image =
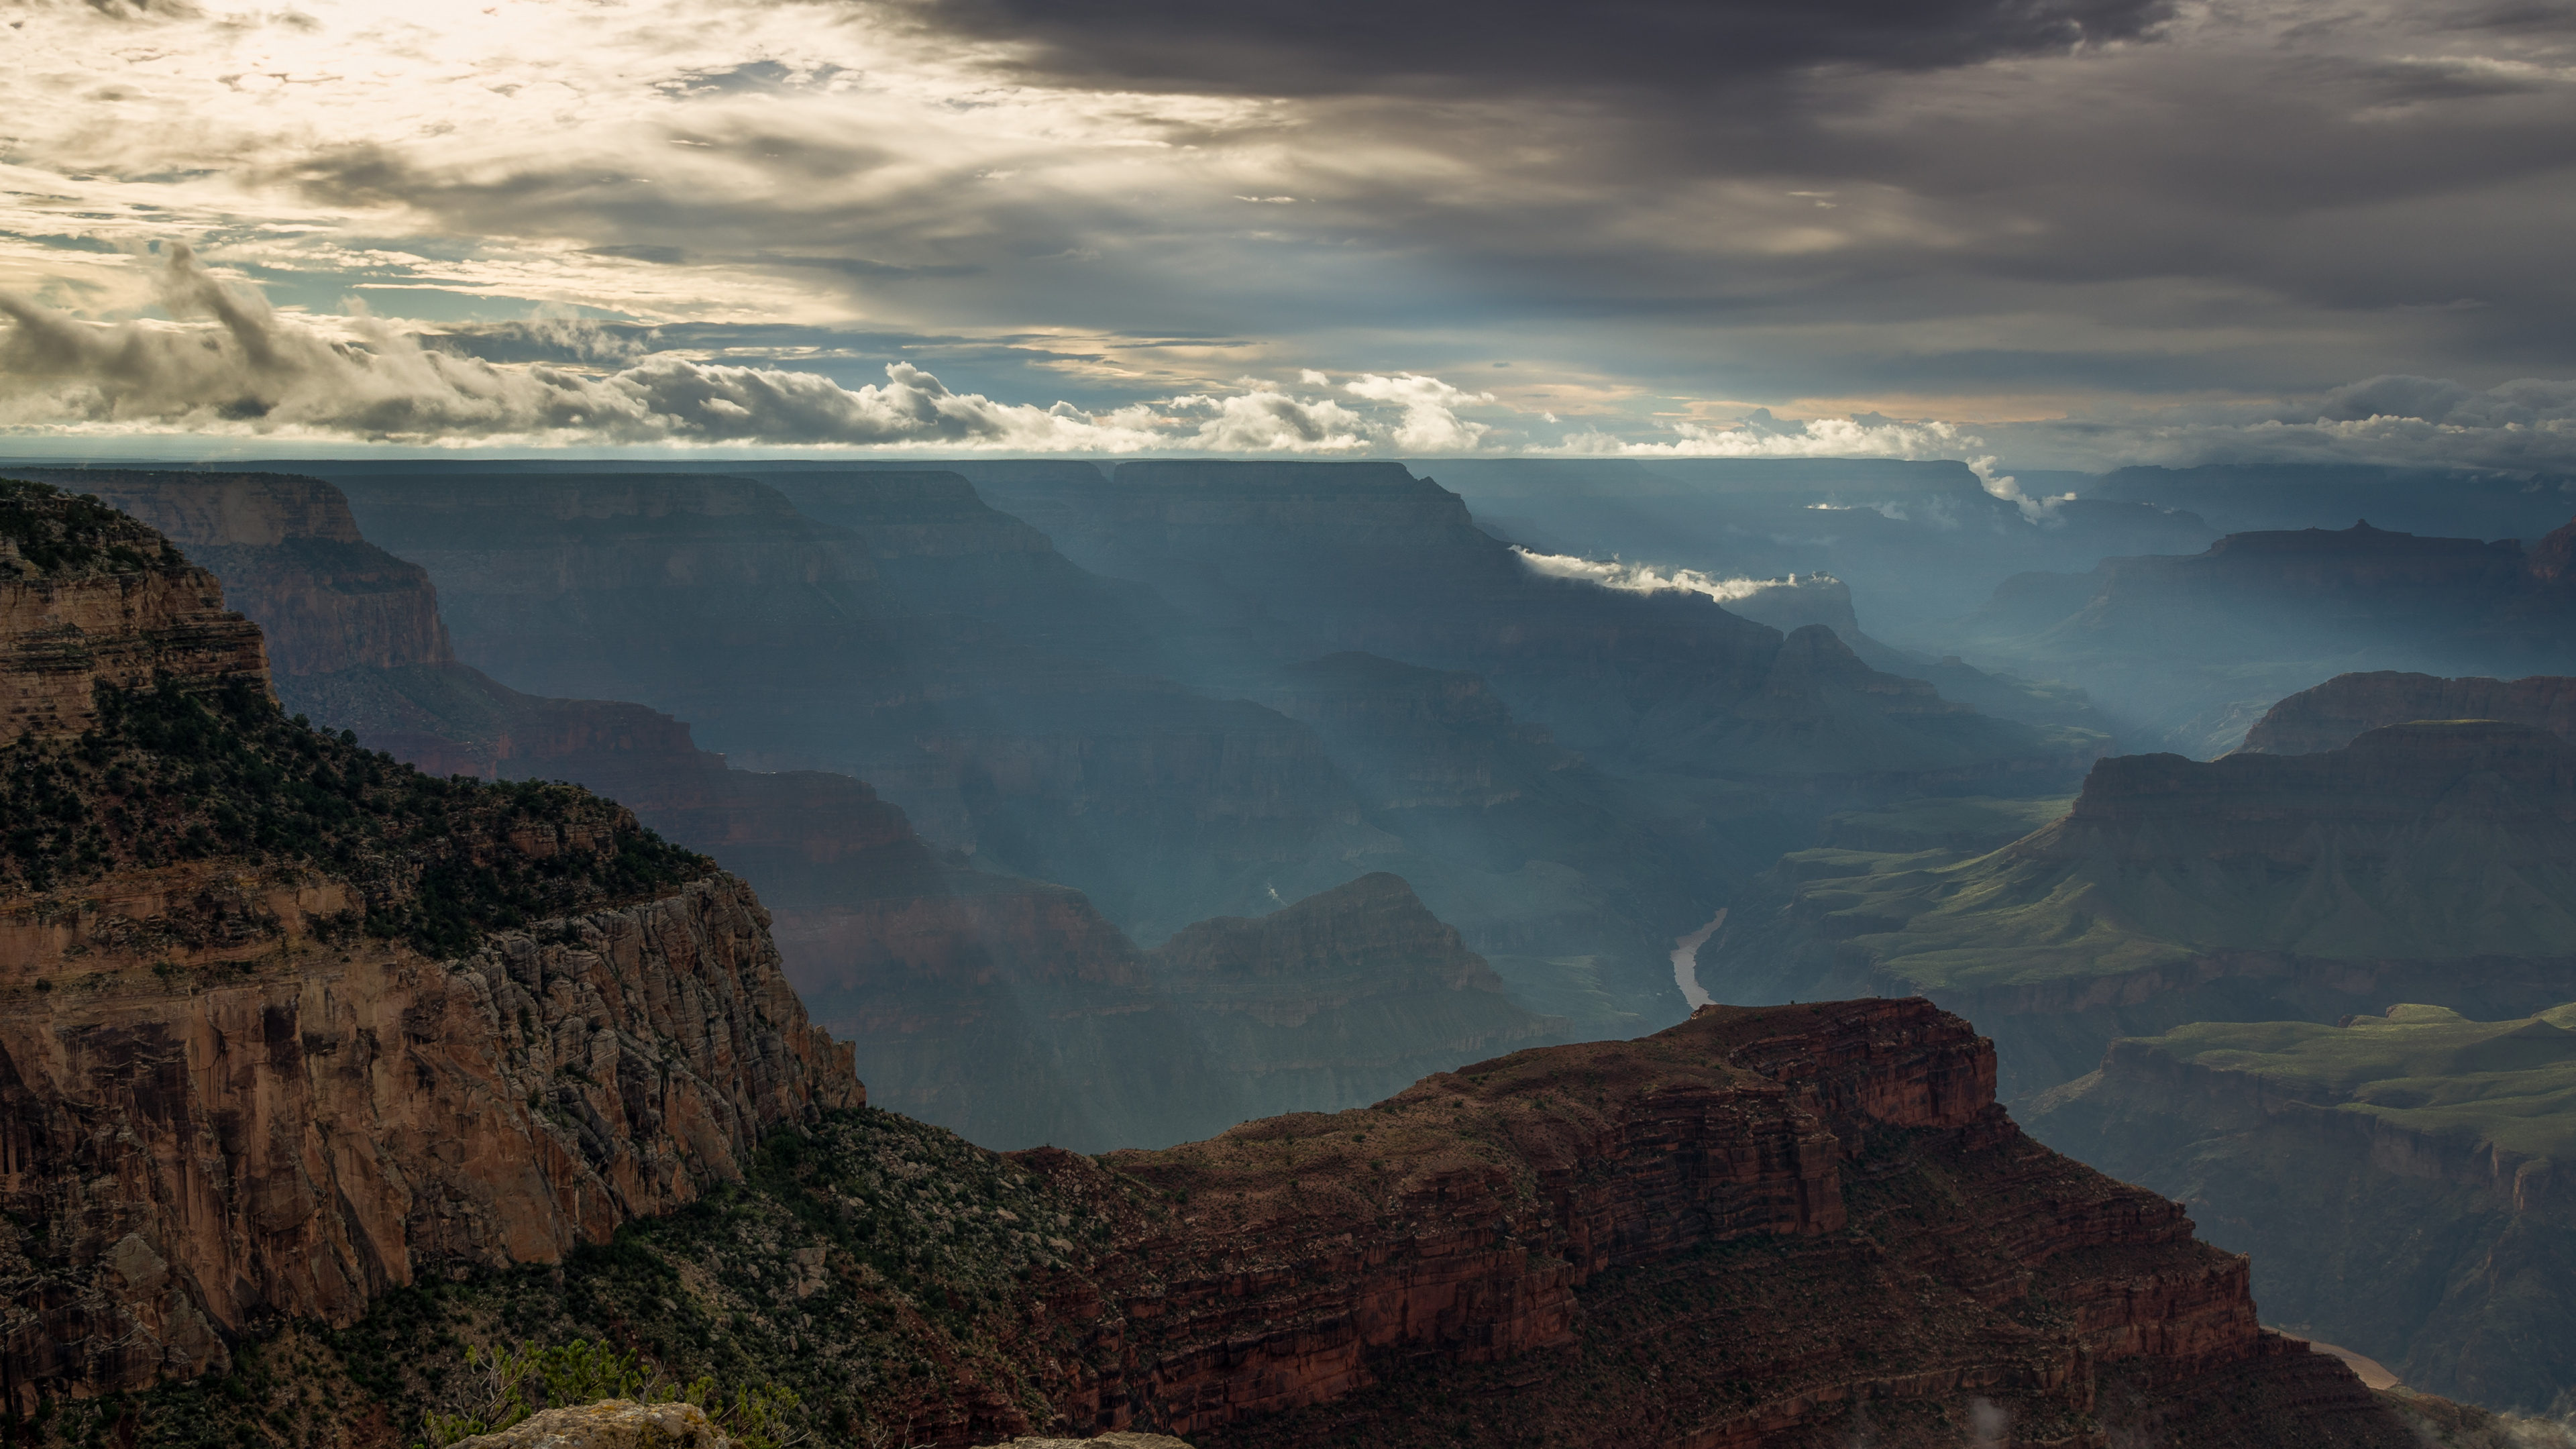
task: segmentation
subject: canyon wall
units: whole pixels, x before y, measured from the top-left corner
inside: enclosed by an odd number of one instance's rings
[[[1300,895],[1349,879],[1348,857],[1378,844],[1325,750],[1297,724],[1242,700],[1212,699],[1133,669],[1157,648],[1151,628],[1130,624],[1142,593],[1081,575],[1025,527],[948,488],[906,484],[841,497],[841,507],[886,529],[888,541],[804,516],[778,491],[747,478],[693,474],[368,474],[343,480],[368,536],[429,569],[462,658],[517,689],[637,701],[691,722],[699,740],[757,769],[826,769],[865,778],[939,848],[973,852],[1014,873],[1076,886],[1124,928],[1150,941],[1213,911],[1252,909],[1273,889]]]
[[[191,560],[224,580],[230,605],[262,625],[275,675],[297,676],[360,667],[383,668],[450,663],[455,659],[425,571],[364,540],[341,492],[317,479],[281,473],[174,472],[87,468],[17,470],[16,475],[91,494],[183,546]]]
[[[188,563],[158,535],[101,505],[48,489],[0,480],[0,740],[77,735],[93,724],[96,687],[143,688],[162,676],[210,688],[236,679],[266,684],[266,660],[258,629],[239,614],[227,611],[215,576]]]
[[[1216,1445],[1426,1444],[1468,1437],[1735,1445],[1841,1442],[1860,1432],[1898,1443],[1934,1442],[1974,1396],[2011,1422],[2014,1442],[2101,1442],[2198,1412],[2192,1443],[2405,1445],[2407,1431],[2339,1365],[2258,1329],[2243,1260],[2199,1244],[2179,1206],[2100,1176],[2025,1139],[1994,1104],[1992,1049],[1963,1023],[1918,999],[1768,1009],[1704,1008],[1690,1022],[1641,1041],[1532,1050],[1430,1078],[1370,1110],[1248,1124],[1215,1140],[1154,1154],[1114,1153],[1108,1166],[1159,1191],[1153,1212],[1125,1216],[1097,1266],[1099,1328],[1119,1349],[1117,1369],[1057,1400],[1075,1426],[1131,1422]],[[1026,1158],[1062,1190],[1111,1205],[1096,1169],[1073,1158]]]
[[[569,779],[622,802],[645,824],[755,884],[770,912],[785,971],[819,1022],[850,1042],[880,1102],[999,1147],[1055,1143],[1089,1150],[1184,1140],[1266,1112],[1369,1100],[1436,1067],[1549,1035],[1537,1016],[1490,991],[1406,998],[1412,1014],[1358,1048],[1330,1045],[1326,1023],[1285,1032],[1259,1052],[1210,1055],[1205,1013],[1155,984],[1135,944],[1075,889],[978,870],[964,854],[934,850],[871,785],[831,771],[744,772],[695,745],[690,725],[639,704],[527,696],[452,658],[383,665],[333,655],[351,636],[327,602],[261,618],[289,651],[321,666],[282,682],[287,706],[433,772],[489,779]],[[101,485],[152,508],[245,583],[253,609],[350,590],[361,607],[380,603],[384,591],[310,569],[298,529],[355,534],[333,484],[279,475],[122,474]],[[983,507],[955,475],[872,474],[861,487],[807,479],[808,489],[871,523],[870,557],[891,573],[924,564],[914,587],[972,594],[1026,580],[1040,599],[1062,598],[1067,582],[1043,576],[1044,560],[1077,575],[1025,524]],[[1242,813],[1255,765],[1226,758],[1271,746],[1310,760],[1319,750],[1302,726],[1248,705],[1192,703],[1243,717],[1229,739],[1170,729],[1136,738],[1114,710],[1056,723],[1086,735],[1061,747],[1069,761],[982,756],[1004,778],[1089,779],[1086,821],[1117,820],[1153,787],[1198,771]],[[1287,1011],[1311,1013],[1346,982],[1273,983]],[[410,611],[435,621],[439,596],[417,569],[401,581]],[[1296,875],[1265,875],[1261,891],[1300,887]],[[1173,847],[1193,845],[1188,825],[1163,828]],[[612,515],[633,500],[614,492],[601,507]],[[1444,928],[1422,913],[1435,954]],[[1121,603],[1114,588],[1093,580],[1109,606]],[[1301,808],[1283,795],[1269,809]]]
[[[2253,1255],[2255,1288],[2270,1319],[2380,1359],[2410,1386],[2499,1409],[2550,1410],[2576,1388],[2576,1304],[2566,1291],[2576,1232],[2562,1163],[2576,1130],[2564,1107],[2576,1059],[2575,1012],[2563,1007],[2527,1021],[2473,1021],[2438,1007],[2407,1005],[2340,1023],[2207,1024],[2110,1044],[2099,1069],[2032,1102],[2032,1130],[2065,1150],[2189,1203],[2213,1241]]]
[[[1516,713],[1603,760],[1688,774],[1810,781],[1853,774],[1846,738],[1866,738],[1875,749],[1862,773],[1963,772],[1993,778],[2064,771],[2069,765],[2024,728],[1938,705],[1937,696],[1858,665],[1818,676],[1808,646],[1783,657],[1784,637],[1693,592],[1624,592],[1536,573],[1503,542],[1477,528],[1459,496],[1394,464],[1145,462],[1121,464],[1111,478],[987,483],[995,502],[1044,529],[1070,557],[1102,574],[1150,582],[1191,612],[1235,631],[1278,664],[1349,649],[1483,676]],[[1791,692],[1811,686],[1802,706],[1835,726],[1813,743],[1780,721]]]
[[[0,613],[9,683],[69,674],[29,645],[78,620],[89,659],[164,661],[149,682],[93,664],[87,728],[63,740],[63,718],[19,741],[0,777],[13,827],[0,850],[0,1292],[0,1395],[18,1412],[44,1397],[134,1389],[224,1366],[229,1340],[303,1317],[348,1324],[384,1291],[451,1267],[553,1261],[635,1217],[668,1211],[735,1177],[764,1130],[865,1102],[847,1050],[809,1026],[767,934],[768,917],[743,883],[649,839],[629,813],[566,787],[489,788],[429,779],[282,718],[267,693],[257,629],[223,608],[218,585],[146,529],[75,498],[17,485],[10,522],[68,522],[107,539],[91,558],[65,554],[62,529],[20,555],[46,571],[0,584],[30,606]],[[185,604],[184,648],[172,646],[167,614],[134,606],[159,596]]]
[[[2576,546],[2576,533],[2563,529],[2527,553],[2519,541],[2426,537],[2372,528],[2365,521],[2347,529],[2233,533],[2198,555],[2106,559],[2088,575],[2028,575],[2006,581],[1953,645],[1974,662],[2082,685],[2109,713],[2133,725],[2123,737],[2204,758],[2233,749],[2273,704],[2355,669],[2504,677],[2567,672],[2576,593],[2550,562]]]
[[[1720,998],[1763,1001],[1850,991],[1922,992],[1980,1022],[2001,1043],[2008,1094],[2017,1098],[2089,1072],[2114,1037],[2157,1034],[2191,1021],[2331,1020],[2416,1000],[2493,1018],[2525,1015],[2576,995],[2576,745],[2542,729],[2490,721],[2427,721],[2373,730],[2334,752],[2306,755],[2238,754],[2207,763],[2164,754],[2102,760],[2065,816],[1997,850],[1883,853],[1834,849],[1790,853],[1769,877],[1770,899],[1738,916],[1698,957],[1699,980]]]
[[[2370,730],[2420,720],[2497,720],[2549,731],[2564,738],[2576,736],[2576,679],[2547,675],[2508,680],[2481,677],[2449,678],[2393,671],[2343,674],[2278,702],[2247,732],[2241,752],[2286,755],[2312,754],[2338,749]]]

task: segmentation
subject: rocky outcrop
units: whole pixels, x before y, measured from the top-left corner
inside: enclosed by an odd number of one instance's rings
[[[258,669],[258,631],[222,609],[214,581],[147,532],[76,569],[0,586],[45,591],[99,659],[173,658],[159,614],[76,602],[133,600],[178,587],[211,629],[248,642],[212,652],[222,668],[168,673],[143,690],[96,669],[89,725],[77,740],[22,740],[0,782],[10,806],[0,913],[0,1394],[20,1413],[43,1397],[135,1388],[223,1366],[230,1338],[305,1316],[345,1325],[383,1291],[453,1267],[553,1261],[635,1217],[668,1211],[735,1177],[765,1129],[864,1101],[846,1049],[807,1025],[749,887],[644,835],[630,813],[566,787],[481,788],[431,779],[280,717]],[[0,617],[7,669],[24,671],[26,615]],[[83,517],[62,495],[11,495],[40,516]]]
[[[298,676],[356,668],[393,668],[454,662],[426,571],[364,540],[340,490],[315,478],[275,473],[172,472],[116,469],[38,469],[21,474],[69,489],[85,490],[182,546],[195,563],[222,578],[228,603],[261,626],[275,675]]]
[[[654,1403],[612,1398],[585,1405],[543,1410],[508,1428],[459,1440],[451,1449],[734,1449],[735,1440],[717,1427],[699,1405],[679,1402]]]
[[[1422,1449],[1466,1443],[1947,1446],[1968,1440],[2077,1445],[2185,1443],[2248,1449],[2420,1449],[2409,1425],[2337,1360],[2258,1327],[2243,1260],[2198,1242],[2181,1206],[2107,1178],[2029,1141],[1995,1105],[1993,1051],[1969,1025],[1918,1000],[1869,1000],[1761,1010],[1718,1008],[1642,1041],[1531,1049],[1432,1076],[1368,1109],[1267,1119],[1166,1151],[986,1153],[890,1112],[836,1113],[764,1156],[764,1170],[720,1207],[651,1224],[553,1274],[480,1278],[336,1336],[328,1349],[397,1384],[453,1356],[437,1339],[503,1321],[541,1342],[603,1337],[692,1374],[701,1363],[794,1389],[808,1424],[857,1442],[956,1446],[1146,1431],[1213,1448],[1338,1445]]]
[[[2269,1317],[2382,1360],[2413,1387],[2502,1409],[2548,1410],[2576,1386],[2564,1272],[2576,1244],[2576,1221],[2559,1164],[2576,1132],[2563,1106],[2576,1069],[2575,1011],[2564,1007],[2524,1021],[2475,1021],[2433,1006],[2405,1005],[2338,1023],[2205,1024],[2111,1044],[2098,1071],[2045,1094],[2031,1105],[2032,1130],[2063,1149],[2188,1202],[2215,1242],[2253,1254],[2255,1286]]]
[[[2576,738],[2576,678],[2543,675],[2505,681],[2481,677],[2455,678],[2391,671],[2343,674],[2278,702],[2247,733],[2240,752],[2300,756],[2339,749],[2370,730],[2422,720],[2496,720],[2545,730],[2565,738]]]
[[[77,735],[94,724],[96,687],[148,688],[160,677],[204,688],[240,680],[266,685],[266,663],[258,628],[224,608],[221,587],[211,574],[190,564],[155,534],[96,502],[38,485],[0,480],[0,745],[31,735],[43,738]]]
[[[1963,1023],[1915,1000],[1756,1010],[1705,1008],[1686,1024],[1634,1043],[1542,1049],[1430,1078],[1369,1111],[1251,1123],[1207,1144],[1108,1159],[1115,1171],[1159,1190],[1162,1207],[1122,1223],[1097,1268],[1098,1315],[1123,1368],[1057,1402],[1076,1425],[1127,1421],[1224,1444],[1419,1443],[1456,1435],[1561,1436],[1572,1443],[1794,1444],[1879,1423],[1913,1443],[1912,1423],[1978,1395],[2033,1438],[2097,1441],[2127,1418],[2229,1382],[2237,1424],[2207,1442],[2408,1443],[2405,1432],[2342,1367],[2259,1330],[2242,1260],[2200,1245],[2179,1206],[2106,1179],[2028,1142],[1994,1106],[1992,1050]],[[1088,1163],[1047,1156],[1029,1162],[1070,1194],[1098,1193]],[[1935,1180],[1974,1210],[1926,1212]]]

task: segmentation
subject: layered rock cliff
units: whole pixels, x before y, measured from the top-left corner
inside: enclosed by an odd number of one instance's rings
[[[19,515],[73,524],[19,548],[40,577],[9,580],[45,607],[0,618],[10,683],[23,684],[30,634],[49,639],[71,618],[91,660],[165,660],[147,689],[93,665],[81,732],[66,738],[68,707],[0,757],[0,1161],[0,1392],[19,1413],[45,1398],[132,1389],[225,1366],[231,1340],[301,1317],[347,1324],[388,1289],[460,1266],[552,1262],[637,1215],[668,1211],[735,1177],[764,1129],[865,1101],[844,1048],[808,1027],[747,887],[641,830],[630,813],[569,787],[440,781],[284,718],[267,692],[257,634],[167,542],[99,506],[21,483],[8,494]],[[176,596],[193,611],[184,649],[134,600]],[[80,554],[81,529],[112,542]]]
[[[2413,1387],[2502,1409],[2550,1410],[2576,1389],[2576,1308],[2564,1290],[2576,1234],[2563,1164],[2576,1141],[2576,1008],[2560,1007],[2526,1020],[2476,1021],[2439,1007],[2411,1004],[2329,1025],[2293,1022],[2192,1025],[2155,1038],[2114,1041],[2098,1070],[2033,1102],[2033,1130],[2067,1151],[2189,1203],[2214,1242],[2253,1254],[2255,1289],[2272,1319],[2380,1359]]]
[[[216,579],[189,563],[157,535],[100,503],[38,484],[0,480],[0,742],[76,735],[91,727],[97,688],[139,689],[163,677],[199,688],[252,681],[265,693],[266,663],[258,630],[240,615],[226,611]]]
[[[2247,732],[2241,752],[2286,755],[2312,754],[2341,748],[2369,730],[2421,720],[2493,720],[2524,725],[2576,738],[2576,679],[2556,675],[2504,680],[2480,677],[2450,679],[2392,671],[2343,674],[2278,702]]]
[[[92,494],[185,548],[192,561],[223,579],[229,604],[262,626],[274,675],[303,676],[359,668],[450,665],[455,659],[425,571],[364,540],[339,490],[317,479],[278,473],[173,472],[117,469],[36,469],[19,475]]]
[[[1866,987],[1923,991],[1978,1020],[2002,1042],[2008,1086],[2018,1095],[2089,1071],[2113,1036],[2154,1034],[2192,1020],[2332,1019],[2422,1000],[2485,1016],[2523,1015],[2576,992],[2576,780],[2576,745],[2529,726],[2458,720],[2381,728],[2327,754],[2239,754],[2205,764],[2166,754],[2100,761],[2066,817],[1990,853],[1818,851],[1791,854],[1774,873],[1772,905],[1699,953],[1699,980],[1722,999],[1774,999]]]
[[[316,668],[284,682],[287,705],[434,773],[493,779],[568,779],[620,800],[649,826],[755,884],[770,911],[786,974],[824,1025],[856,1044],[860,1068],[886,1104],[998,1147],[1050,1142],[1089,1149],[1176,1141],[1289,1106],[1341,1106],[1381,1094],[1425,1071],[1533,1038],[1528,1011],[1479,996],[1491,1021],[1463,1028],[1453,1013],[1431,1009],[1369,1039],[1412,1064],[1393,1076],[1363,1050],[1365,1084],[1319,1095],[1260,1077],[1285,1061],[1209,1058],[1194,1014],[1153,989],[1136,946],[1077,890],[980,871],[918,838],[902,811],[859,780],[824,771],[746,772],[695,745],[689,725],[638,704],[526,696],[453,659],[382,666],[332,655],[351,635],[313,622],[351,616],[326,604],[331,590],[356,589],[360,606],[378,597],[347,577],[311,573],[296,530],[348,531],[332,484],[280,475],[114,474],[109,482],[180,528],[250,585],[254,607],[284,597],[326,602],[261,619]],[[871,557],[898,569],[905,560],[969,564],[951,585],[969,591],[1028,568],[979,569],[977,560],[1053,558],[1026,525],[982,507],[954,476],[896,474],[807,482],[874,507],[896,542],[870,542]],[[1132,745],[1103,743],[1081,768],[1115,787],[1123,748],[1184,754],[1189,743],[1166,736]],[[436,593],[424,574],[404,585],[420,616],[436,619]],[[1114,816],[1131,803],[1109,799],[1087,813]],[[1166,776],[1189,763],[1166,757]]]
[[[2020,1134],[1994,1103],[1992,1050],[1966,1024],[1919,1001],[1878,1000],[1753,1011],[1718,1007],[1646,1040],[1529,1050],[1428,1078],[1367,1110],[1273,1118],[1165,1152],[981,1154],[885,1113],[836,1118],[765,1156],[750,1190],[711,1215],[638,1229],[619,1261],[572,1265],[562,1283],[504,1274],[418,1305],[415,1337],[503,1316],[555,1337],[599,1331],[663,1354],[683,1373],[721,1351],[795,1386],[817,1422],[858,1440],[952,1445],[1134,1425],[1209,1446],[1522,1442],[1737,1445],[2016,1443],[2415,1446],[2412,1429],[2338,1362],[2259,1329],[2243,1260],[2198,1243],[2181,1207],[2060,1158]],[[398,1387],[424,1358],[388,1318],[344,1338]],[[695,1346],[709,1324],[737,1323],[722,1349]]]

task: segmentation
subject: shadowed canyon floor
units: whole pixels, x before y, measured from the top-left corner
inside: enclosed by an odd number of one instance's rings
[[[2115,1042],[2099,1071],[2042,1095],[2030,1105],[2031,1127],[2064,1149],[2188,1203],[2214,1241],[2253,1255],[2256,1289],[2268,1315],[2380,1359],[2413,1387],[2500,1407],[2563,1410],[2576,1368],[2576,1215],[2564,1166],[2576,1143],[2576,1006],[2562,1006],[2523,1020],[2475,1021],[2440,1007],[2410,1004],[2340,1022],[2198,1023],[2152,1038]]]

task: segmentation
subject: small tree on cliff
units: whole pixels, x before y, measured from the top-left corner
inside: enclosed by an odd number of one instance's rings
[[[621,1353],[600,1342],[579,1340],[543,1348],[531,1341],[517,1347],[467,1348],[468,1405],[454,1412],[430,1411],[424,1423],[428,1449],[443,1449],[469,1437],[505,1430],[542,1410],[619,1399],[648,1403],[683,1402],[697,1405],[743,1449],[787,1449],[805,1439],[807,1430],[789,1427],[788,1415],[801,1402],[790,1389],[768,1384],[738,1388],[728,1399],[708,1377],[685,1384],[674,1383],[632,1351]]]

